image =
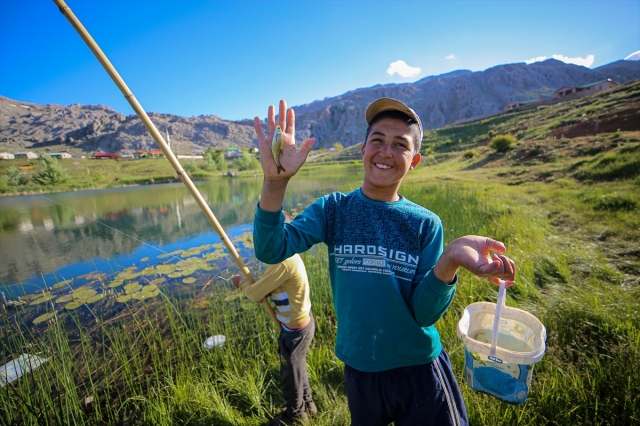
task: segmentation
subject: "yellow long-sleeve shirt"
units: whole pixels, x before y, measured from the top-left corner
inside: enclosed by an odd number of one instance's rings
[[[270,293],[276,308],[276,316],[279,321],[288,328],[295,328],[307,320],[311,307],[309,292],[309,284],[305,266],[299,254],[294,255],[280,263],[272,265],[268,265],[262,277],[253,284],[249,284],[245,279],[241,279],[239,287],[250,300],[257,302]]]

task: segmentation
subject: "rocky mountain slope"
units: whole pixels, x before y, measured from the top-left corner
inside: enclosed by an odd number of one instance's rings
[[[42,105],[21,102],[0,96],[0,151],[7,151],[11,152],[29,150],[37,152],[53,152],[66,150],[72,153],[113,152],[127,153],[140,149],[144,150],[157,149],[157,145],[136,115],[125,116],[104,105],[75,105],[65,106],[48,104]],[[176,115],[149,113],[150,118],[161,132],[169,131],[172,149],[176,153],[191,153],[197,149],[205,150],[210,146],[218,147],[237,146],[253,146],[257,144],[252,122],[234,122],[223,120],[216,116],[181,117]]]
[[[434,129],[453,123],[457,120],[497,113],[509,102],[552,96],[553,91],[565,85],[583,85],[609,78],[620,83],[640,78],[640,61],[619,61],[594,69],[573,65],[551,59],[527,65],[523,63],[502,65],[478,72],[460,70],[437,76],[430,76],[413,83],[378,85],[354,90],[341,95],[294,107],[296,111],[297,136],[299,140],[312,136],[318,139],[316,147],[329,147],[338,141],[346,147],[362,141],[365,128],[363,117],[366,106],[379,96],[389,96],[405,101],[415,109],[422,119],[425,129]],[[27,150],[50,152],[65,150],[75,154],[103,151],[121,153],[158,148],[136,115],[125,116],[105,106],[73,105],[68,106],[27,104],[0,96],[0,151],[13,152]],[[256,140],[251,121],[227,121],[215,116],[184,117],[168,114],[150,114],[151,119],[162,132],[169,128],[173,152],[190,154],[195,150],[209,147],[244,146],[256,146]]]

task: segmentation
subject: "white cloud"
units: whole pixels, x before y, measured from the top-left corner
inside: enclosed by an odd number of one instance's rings
[[[595,57],[594,55],[589,55],[585,58],[578,57],[572,58],[563,55],[557,54],[552,54],[551,58],[570,64],[574,64],[589,67],[593,64]],[[543,56],[539,56],[525,61],[526,64],[529,64],[546,60],[549,57]]]
[[[449,54],[451,55],[447,55],[445,58],[445,59],[450,60],[450,59],[454,59],[455,55],[454,57],[454,54]]]
[[[419,74],[421,71],[421,69],[417,67],[412,67],[408,65],[402,60],[398,60],[398,61],[391,63],[387,71],[388,75],[392,75],[396,73],[405,78],[413,76]]]
[[[632,61],[636,61],[640,60],[640,50],[635,52],[634,52],[629,55],[624,59],[626,60]]]

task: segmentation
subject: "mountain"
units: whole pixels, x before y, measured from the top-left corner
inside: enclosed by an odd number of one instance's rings
[[[453,123],[458,120],[501,112],[506,104],[513,101],[520,101],[541,97],[551,97],[555,90],[563,86],[584,85],[609,78],[621,84],[636,79],[640,78],[640,61],[619,61],[593,69],[565,63],[554,59],[530,64],[519,63],[496,66],[480,72],[462,71],[428,77],[413,83],[380,85],[354,90],[339,96],[296,107],[296,134],[300,140],[312,136],[317,138],[320,146],[329,147],[337,141],[346,146],[361,142],[367,127],[363,119],[366,106],[378,97],[385,96],[401,100],[411,106],[421,118],[425,129],[436,129]]]
[[[55,152],[65,150],[75,154],[104,151],[121,153],[158,148],[142,123],[136,115],[125,116],[104,105],[77,105],[64,106],[51,104],[41,105],[16,101],[0,96],[0,151],[12,152],[30,150],[38,152]],[[166,128],[170,134],[172,150],[176,153],[190,153],[197,149],[205,150],[210,146],[218,147],[237,146],[257,146],[252,121],[237,122],[227,121],[215,116],[184,117],[168,114],[148,113],[151,120],[164,135]]]
[[[350,91],[341,95],[296,106],[296,133],[299,141],[312,136],[317,139],[316,147],[331,147],[336,141],[347,147],[362,141],[366,127],[363,119],[366,106],[378,97],[385,96],[400,99],[412,107],[421,117],[425,129],[436,129],[462,119],[484,116],[501,112],[507,103],[542,97],[551,97],[554,91],[563,86],[580,86],[609,78],[619,83],[623,83],[640,78],[640,61],[618,61],[593,69],[550,59],[530,64],[518,63],[496,66],[480,72],[460,70],[440,75],[427,77],[412,83],[378,85]],[[72,105],[68,106],[31,104],[0,97],[0,151],[34,150],[38,152],[67,150],[72,153],[105,151],[122,153],[142,149],[157,148],[154,142],[136,115],[125,116],[106,106]],[[188,118],[169,114],[148,113],[156,127],[163,132],[169,128],[173,152],[190,153],[194,150],[210,147],[257,146],[252,121],[227,121],[213,115]]]

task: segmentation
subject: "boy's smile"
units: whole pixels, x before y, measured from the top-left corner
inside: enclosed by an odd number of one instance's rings
[[[407,125],[402,121],[390,118],[384,118],[372,126],[368,139],[361,150],[365,171],[365,176],[362,191],[369,198],[380,201],[395,201],[400,200],[397,191],[406,173],[420,162],[420,154],[414,154],[414,142]]]

